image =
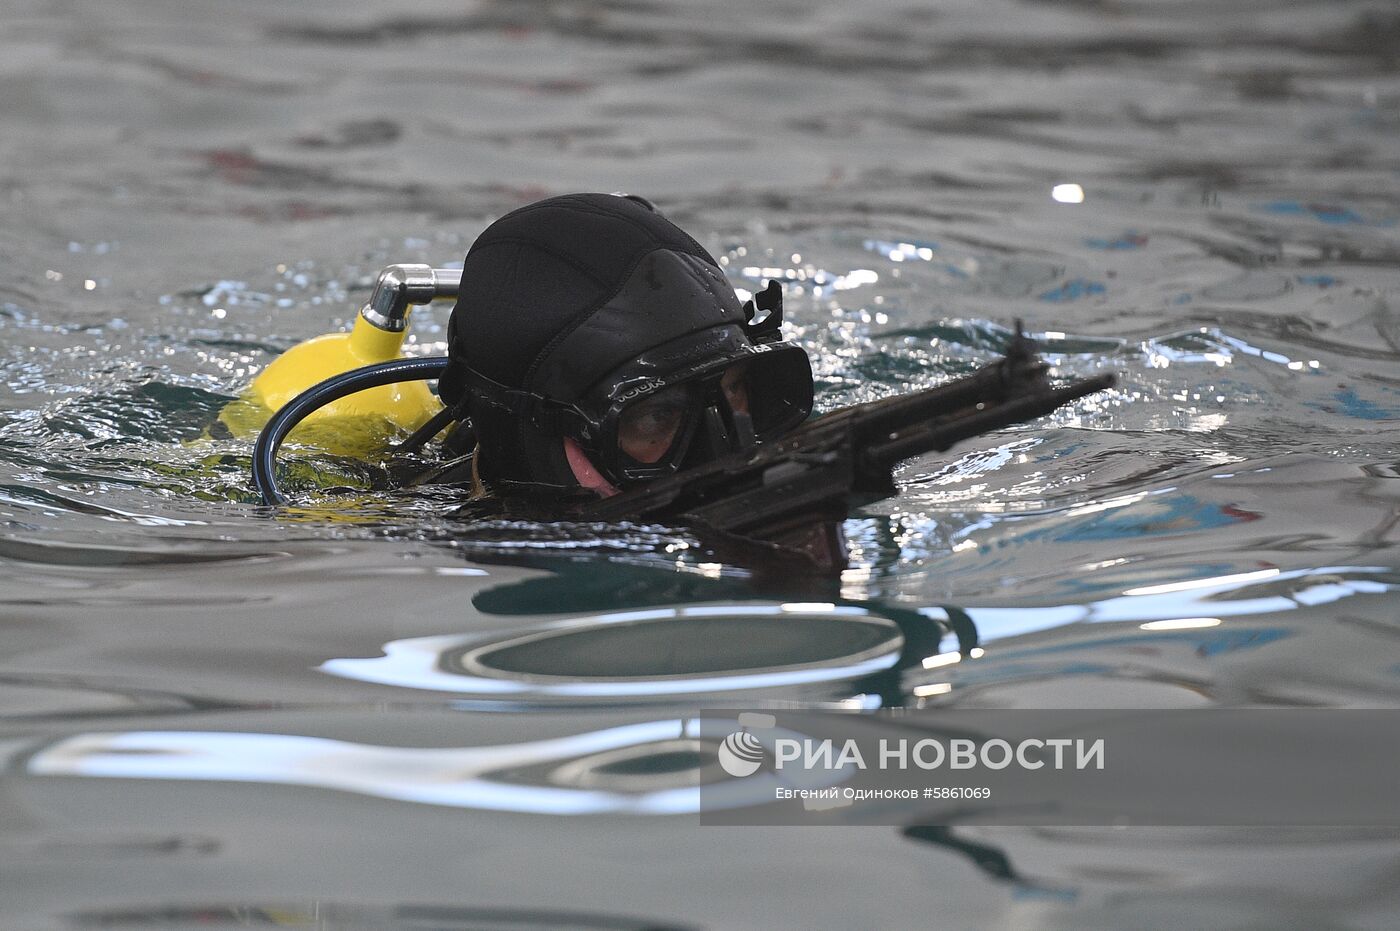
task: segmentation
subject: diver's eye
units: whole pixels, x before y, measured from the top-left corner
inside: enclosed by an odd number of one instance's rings
[[[730,409],[735,412],[750,413],[749,382],[747,371],[747,365],[741,363],[732,366],[725,371],[721,379],[721,386]]]
[[[682,386],[675,386],[661,391],[623,410],[618,423],[618,445],[622,452],[637,462],[650,464],[659,461],[671,448],[679,435],[690,407],[690,395]]]

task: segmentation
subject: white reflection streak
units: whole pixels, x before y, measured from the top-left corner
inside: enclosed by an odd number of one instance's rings
[[[933,655],[922,660],[923,669],[933,669],[955,664],[961,662],[962,656],[960,652],[954,651]],[[979,647],[974,647],[968,653],[970,659],[978,659],[985,655],[985,651]]]
[[[1293,610],[1337,601],[1358,594],[1376,594],[1394,591],[1400,586],[1371,579],[1343,579],[1305,587],[1291,593],[1259,597],[1213,600],[1213,596],[1236,591],[1263,580],[1287,581],[1318,576],[1389,572],[1385,567],[1324,567],[1285,571],[1272,569],[1131,589],[1119,596],[1089,603],[1026,608],[973,607],[965,609],[985,639],[1015,636],[1077,622],[1139,622],[1213,616],[1222,618]],[[947,617],[942,609],[924,608],[919,613],[932,618]]]
[[[1162,594],[1206,588],[1217,589],[1233,587],[1280,576],[1282,571],[1278,569],[1268,569],[1253,572],[1135,588],[1124,591],[1124,595],[1133,596]]]
[[[567,760],[584,755],[676,738],[683,732],[685,721],[675,719],[646,722],[561,738],[494,747],[466,748],[408,748],[365,745],[317,737],[277,734],[158,731],[75,735],[32,756],[26,770],[35,775],[247,782],[319,787],[390,799],[442,806],[568,815],[616,812],[639,814],[684,813],[698,811],[698,786],[634,794],[553,786],[510,784],[485,778],[490,772]]]
[[[1283,354],[1251,345],[1244,340],[1226,333],[1218,328],[1201,327],[1185,333],[1178,333],[1147,341],[1142,344],[1149,366],[1156,368],[1168,368],[1172,362],[1192,363],[1209,362],[1222,367],[1233,362],[1232,349],[1240,353],[1282,365],[1293,371],[1320,368],[1320,363],[1314,360],[1306,363],[1293,360]],[[1170,346],[1170,341],[1183,339],[1207,342],[1209,348]]]
[[[1279,364],[1288,365],[1292,360],[1281,354],[1253,346],[1241,339],[1219,332],[1217,337],[1227,344],[1246,354],[1255,356]]]
[[[1074,507],[1065,512],[1065,517],[1077,517],[1132,505],[1148,497],[1172,492],[1176,490],[1173,486],[1121,496],[1089,504]]]
[[[1223,621],[1219,618],[1202,618],[1184,618],[1154,621],[1141,624],[1140,629],[1147,631],[1201,629],[1219,626]]]

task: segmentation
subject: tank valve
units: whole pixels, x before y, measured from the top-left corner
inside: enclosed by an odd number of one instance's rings
[[[389,265],[381,271],[370,299],[360,311],[361,317],[373,326],[387,332],[400,332],[406,330],[408,312],[411,305],[424,304],[440,298],[456,298],[459,294],[462,271],[458,269],[435,269],[427,265],[415,264]]]

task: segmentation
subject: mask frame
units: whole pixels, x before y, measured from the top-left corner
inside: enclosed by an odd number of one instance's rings
[[[610,481],[621,486],[654,479],[697,461],[693,448],[697,434],[705,433],[709,441],[703,453],[710,458],[778,437],[806,419],[814,405],[810,360],[800,347],[771,338],[758,345],[743,343],[731,350],[665,375],[639,374],[617,380],[607,376],[599,384],[613,383],[611,389],[578,403],[563,402],[538,393],[501,385],[472,370],[467,373],[474,401],[525,419],[537,428],[575,439]],[[642,463],[627,456],[617,443],[623,411],[661,391],[679,385],[696,385],[698,402],[670,449],[656,462]],[[748,363],[749,415],[732,411],[727,403],[714,403],[717,395],[722,399],[719,381],[731,365]],[[625,368],[644,371],[656,368],[645,352]]]

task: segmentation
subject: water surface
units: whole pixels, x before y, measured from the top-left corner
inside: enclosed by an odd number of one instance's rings
[[[702,706],[781,702],[1005,707],[1386,706],[1400,698],[1400,310],[1400,19],[1388,4],[1345,0],[867,3],[449,2],[250,4],[17,0],[5,5],[0,106],[0,383],[0,924],[23,929],[225,925],[347,928],[893,926],[1393,928],[1399,842],[1390,832],[1293,830],[727,829],[696,827],[694,782],[714,751],[682,726]],[[1019,318],[1065,377],[1117,371],[1115,391],[900,470],[901,494],[850,519],[852,566],[837,583],[774,585],[713,561],[678,527],[462,527],[451,495],[374,492],[375,468],[313,456],[297,467],[307,506],[276,516],[259,509],[247,481],[248,441],[199,441],[204,424],[284,347],[347,323],[385,263],[453,264],[490,220],[530,199],[575,190],[628,190],[650,197],[718,255],[739,290],[784,280],[793,335],[813,356],[822,410],[938,382],[995,357]],[[415,315],[412,352],[442,352],[446,310]],[[923,666],[971,624],[985,653],[952,666]]]

